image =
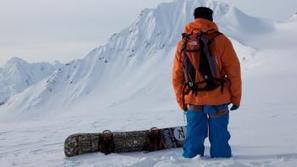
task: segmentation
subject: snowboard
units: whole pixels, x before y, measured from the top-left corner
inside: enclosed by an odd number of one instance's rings
[[[71,135],[66,138],[64,145],[64,152],[67,157],[70,157],[88,153],[101,152],[106,154],[113,153],[129,152],[146,151],[148,152],[166,149],[182,147],[183,145],[186,133],[186,127],[182,126],[174,127],[158,129],[159,128],[152,128],[149,130],[138,131],[118,132],[113,132],[106,130],[101,133],[79,133]]]

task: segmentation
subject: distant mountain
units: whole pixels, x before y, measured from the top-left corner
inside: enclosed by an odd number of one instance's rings
[[[27,67],[33,72],[27,72],[29,70],[20,70],[28,73],[24,74],[20,73],[19,76],[26,76],[25,78],[17,77],[12,79],[8,85],[12,85],[16,83],[22,83],[20,87],[19,92],[30,85],[30,87],[21,93],[14,96],[4,105],[0,109],[0,113],[8,113],[29,111],[43,112],[57,110],[58,108],[76,105],[88,98],[92,97],[93,102],[86,102],[86,104],[92,103],[98,108],[93,108],[94,111],[101,107],[119,103],[124,103],[126,99],[141,99],[141,96],[152,96],[151,105],[159,105],[156,103],[163,99],[173,98],[170,81],[171,64],[173,55],[177,41],[181,39],[181,34],[186,23],[193,20],[193,9],[199,6],[208,6],[215,10],[215,19],[221,29],[222,32],[231,37],[235,45],[236,49],[245,54],[240,56],[245,60],[252,55],[253,49],[242,44],[241,41],[246,38],[252,38],[255,34],[271,32],[274,29],[273,24],[268,21],[259,18],[251,17],[245,14],[238,9],[221,2],[206,0],[177,0],[170,3],[163,3],[154,9],[146,9],[142,11],[140,15],[132,25],[118,33],[113,34],[106,45],[93,49],[85,58],[73,61],[61,67],[53,73],[54,67],[49,65],[44,68],[44,75],[40,73],[34,73],[41,65],[35,68],[31,67]]]
[[[45,63],[29,63],[19,58],[14,57],[9,60],[1,69],[0,67],[0,104],[4,104],[10,97],[16,94],[21,92],[27,88],[35,84],[51,74],[58,68],[59,64],[51,65],[53,64]]]

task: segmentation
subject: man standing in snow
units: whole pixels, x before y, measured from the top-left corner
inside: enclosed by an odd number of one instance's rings
[[[184,145],[183,157],[188,158],[192,158],[198,155],[203,157],[204,153],[204,140],[208,135],[211,146],[210,151],[211,158],[223,157],[227,158],[232,156],[231,148],[228,142],[231,136],[228,131],[229,113],[228,105],[232,104],[231,110],[236,110],[239,108],[241,99],[241,80],[240,63],[230,40],[224,35],[219,32],[217,26],[213,21],[213,11],[205,7],[197,7],[194,12],[194,16],[195,20],[185,26],[183,38],[178,44],[174,60],[172,81],[178,103],[181,109],[186,112],[187,122],[187,133]],[[212,72],[211,74],[203,73],[203,58],[209,64],[205,66]],[[221,77],[219,84],[215,84],[209,85],[209,78],[212,78],[214,84]],[[200,49],[193,49],[196,43],[200,44]],[[211,42],[202,44],[206,38]],[[192,56],[194,51],[199,52],[196,56]],[[194,41],[192,35],[197,34]],[[201,54],[202,50],[207,53]],[[202,38],[201,34],[207,36]],[[205,84],[202,87],[198,84]]]

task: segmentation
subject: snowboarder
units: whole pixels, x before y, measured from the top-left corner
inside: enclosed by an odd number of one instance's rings
[[[185,112],[187,119],[187,132],[185,142],[183,148],[183,157],[188,158],[192,158],[196,156],[204,156],[204,140],[208,135],[211,146],[210,151],[210,156],[214,158],[220,157],[227,158],[232,156],[231,148],[228,142],[231,136],[228,130],[229,114],[228,104],[232,104],[231,110],[236,110],[239,108],[241,99],[241,80],[240,63],[231,42],[226,36],[219,32],[217,25],[213,21],[213,12],[210,8],[204,7],[199,7],[194,10],[194,21],[186,25],[184,30],[183,39],[178,43],[173,65],[173,74],[172,79],[177,101],[181,109]]]

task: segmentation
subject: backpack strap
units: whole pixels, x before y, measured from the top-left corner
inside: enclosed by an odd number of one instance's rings
[[[211,72],[213,77],[216,77],[216,68],[215,57],[214,59],[213,55],[210,50],[210,46],[214,39],[220,35],[222,35],[223,34],[218,31],[214,30],[210,30],[206,32],[202,32],[202,35],[200,41],[202,45],[202,50],[201,54],[202,54],[207,57],[208,63],[210,68],[210,72]],[[203,68],[201,65],[200,69]],[[202,72],[201,70],[200,72]]]
[[[184,69],[188,69],[189,70],[184,70],[184,75],[186,80],[189,84],[190,87],[194,86],[195,81],[195,77],[192,77],[192,75],[195,75],[195,70],[191,62],[190,61],[190,60],[187,53],[187,46],[189,38],[192,34],[193,33],[189,34],[184,33],[182,34],[184,42],[182,48],[181,53],[183,54],[182,59],[182,61]],[[194,74],[190,74],[189,71],[190,70],[194,72]]]
[[[207,35],[210,39],[212,41],[217,37],[221,35],[222,35],[224,34],[216,30],[215,31],[211,30],[208,31],[204,34],[208,34]]]

